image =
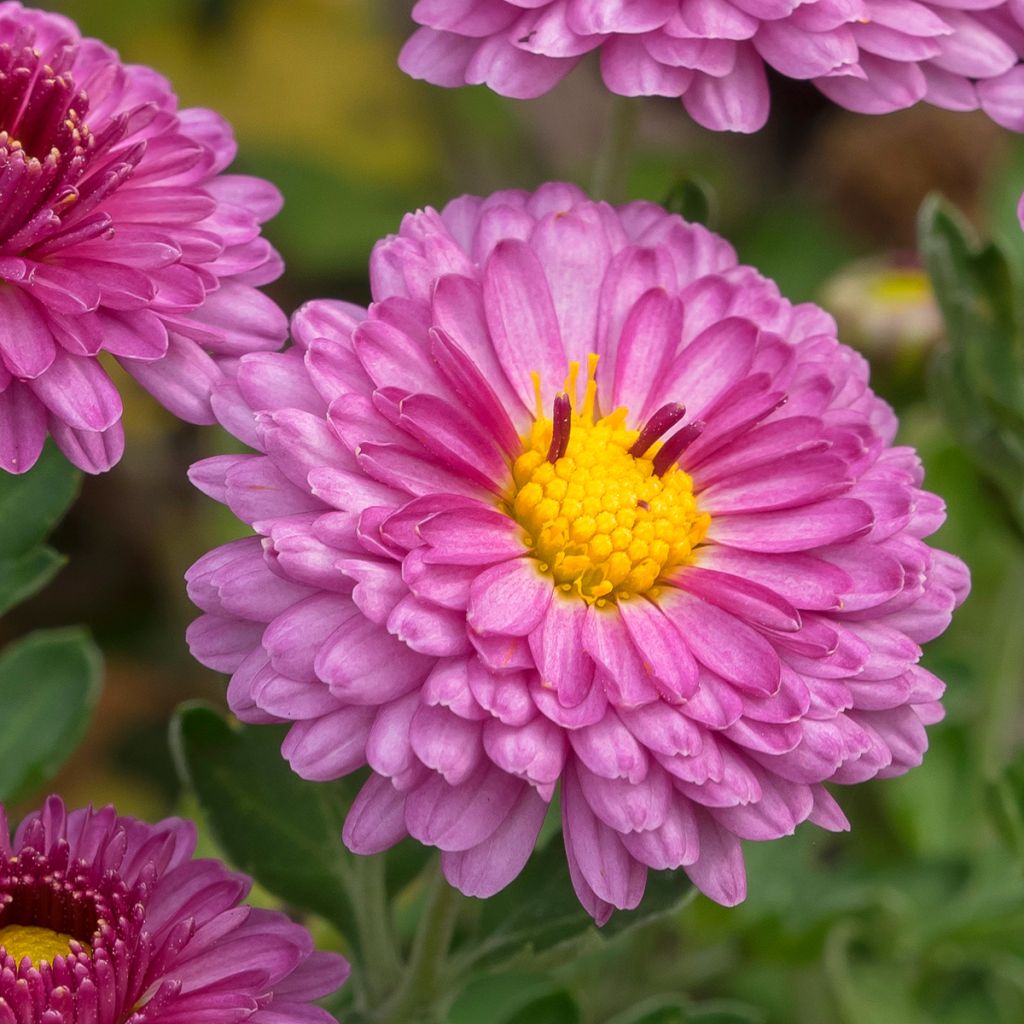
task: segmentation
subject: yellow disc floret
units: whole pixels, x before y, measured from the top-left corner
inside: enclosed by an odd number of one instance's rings
[[[698,510],[690,476],[674,464],[659,475],[653,461],[662,444],[656,442],[640,456],[629,453],[641,431],[626,427],[627,411],[623,407],[595,420],[596,390],[594,375],[597,357],[591,357],[584,401],[581,408],[574,401],[566,445],[560,458],[551,442],[556,424],[539,410],[531,429],[523,439],[523,451],[513,465],[514,491],[504,504],[508,512],[523,526],[540,571],[551,576],[557,587],[598,605],[650,591],[671,570],[685,563],[706,532],[711,518]],[[577,370],[575,363],[565,386],[572,402]]]
[[[46,928],[19,924],[12,924],[0,928],[0,944],[18,965],[27,956],[34,966],[43,961],[53,963],[56,957],[67,957],[70,952],[70,944],[73,940],[72,936]],[[85,951],[90,952],[89,948],[83,944]]]

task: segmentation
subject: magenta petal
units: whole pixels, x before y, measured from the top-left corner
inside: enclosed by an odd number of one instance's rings
[[[564,842],[584,879],[598,898],[620,909],[631,909],[637,906],[642,898],[646,881],[646,869],[628,853],[616,831],[599,820],[590,808],[581,790],[575,768],[569,767],[566,773],[562,790],[563,810]]]
[[[540,687],[553,691],[562,705],[572,707],[580,703],[589,691],[593,677],[594,665],[584,649],[582,640],[587,608],[582,602],[556,595],[539,625],[529,634],[529,642],[540,676]]]
[[[223,373],[214,361],[193,340],[172,333],[165,357],[157,361],[152,361],[135,358],[123,360],[122,365],[138,382],[174,413],[188,422],[206,424],[214,422],[210,401],[212,391],[223,379]]]
[[[661,607],[683,637],[697,660],[741,689],[764,693],[774,693],[780,685],[780,666],[778,657],[772,646],[757,633],[732,615],[706,602],[682,593],[664,596]]]
[[[445,876],[452,885],[468,896],[487,898],[497,893],[518,876],[532,852],[547,811],[547,805],[531,788],[525,788],[516,804],[491,836],[473,848],[460,852],[446,852],[442,854],[442,866]]]
[[[803,508],[796,514],[790,511],[767,512],[748,515],[733,515],[713,520],[707,536],[723,545],[756,552],[779,553],[804,551],[819,546],[850,540],[867,533],[874,523],[874,514],[866,503],[855,499],[838,498]]]
[[[735,69],[720,79],[707,74],[699,74],[682,98],[686,109],[698,123],[710,129],[752,133],[763,127],[767,120],[769,108],[768,84],[763,65],[752,47],[742,45],[737,48]]]
[[[57,353],[57,349],[52,332],[40,308],[32,299],[0,281],[0,361],[13,376],[24,380],[36,378],[52,364]]]
[[[634,782],[620,778],[610,779],[590,772],[583,766],[577,764],[577,772],[583,793],[590,807],[600,820],[620,833],[641,832],[659,828],[666,820],[673,793],[668,774],[653,763],[642,781]]]
[[[343,708],[308,721],[299,722],[292,726],[282,746],[282,754],[297,774],[306,779],[321,781],[339,778],[350,773],[365,762],[365,745],[374,714],[371,708]]]
[[[87,473],[98,474],[110,470],[122,457],[125,445],[125,434],[120,420],[102,431],[92,431],[73,428],[51,416],[49,424],[54,441],[70,462]]]
[[[497,720],[488,721],[483,728],[484,747],[490,760],[508,774],[522,777],[534,785],[545,799],[549,799],[564,767],[567,744],[561,730],[544,716],[536,716],[523,725],[510,725]]]
[[[405,795],[397,791],[388,780],[373,773],[364,785],[352,805],[346,818],[342,835],[345,845],[355,853],[366,855],[378,854],[393,846],[408,834],[405,828],[404,817]]]
[[[478,633],[485,635],[501,635],[528,636],[541,621],[551,602],[554,591],[552,581],[539,573],[532,559],[513,558],[486,569],[476,578],[471,587],[467,618],[468,625]]]
[[[462,38],[452,33],[435,31],[428,28],[421,28],[405,44],[399,56],[399,67],[413,78],[425,79],[433,84],[452,87],[464,84],[466,69],[473,54],[480,42],[473,38]]]
[[[631,855],[645,865],[656,870],[671,870],[694,864],[699,856],[699,834],[696,815],[689,801],[677,793],[668,806],[664,821],[656,828],[623,835],[622,842]]]
[[[705,810],[696,809],[699,840],[699,857],[695,862],[685,867],[686,872],[695,885],[710,898],[724,906],[734,906],[746,899],[746,874],[739,840],[731,833],[718,824]]]
[[[420,706],[412,718],[410,729],[410,741],[414,752],[422,763],[442,775],[449,784],[455,786],[468,779],[479,763],[483,755],[480,724],[463,719],[442,707]]]
[[[585,651],[604,672],[607,678],[605,685],[614,696],[614,702],[618,707],[631,708],[659,699],[656,684],[641,653],[635,647],[620,615],[615,608],[600,610],[594,605],[587,609],[582,632],[582,641]]]
[[[8,472],[18,474],[30,470],[37,460],[46,438],[46,411],[29,388],[16,382],[11,382],[0,394],[0,466]]]
[[[791,604],[768,588],[740,577],[694,566],[688,567],[672,580],[679,588],[724,610],[753,625],[779,631],[791,631],[799,628],[801,623],[800,615]]]
[[[636,648],[665,699],[674,703],[691,697],[697,686],[698,666],[685,639],[655,602],[642,601],[622,602],[618,612]]]
[[[564,77],[577,64],[578,58],[548,58],[529,53],[514,46],[501,36],[492,36],[481,44],[470,60],[465,73],[467,84],[486,84],[499,94],[519,99],[528,99],[543,94]]]
[[[495,350],[507,377],[527,409],[534,405],[532,373],[539,373],[545,400],[549,400],[567,374],[567,363],[556,315],[542,265],[527,244],[514,240],[498,243],[487,263],[483,279],[486,316]]]
[[[119,419],[122,411],[120,396],[104,370],[92,359],[70,355],[62,351],[57,353],[48,369],[31,381],[30,386],[36,396],[53,414],[72,428],[90,431],[103,431]]]
[[[406,824],[411,835],[428,845],[435,846],[446,852],[458,852],[476,847],[494,833],[517,803],[522,793],[524,784],[510,777],[485,761],[469,779],[457,786],[451,786],[438,775],[433,775],[409,794],[406,803]]]

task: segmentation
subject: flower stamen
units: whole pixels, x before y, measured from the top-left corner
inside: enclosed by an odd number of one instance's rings
[[[562,392],[555,397],[553,405],[553,414],[552,419],[553,425],[551,442],[547,456],[547,462],[554,463],[565,455],[568,447],[571,428],[572,408],[568,393]]]
[[[706,424],[700,420],[696,420],[683,427],[668,439],[655,455],[653,461],[654,472],[660,476],[664,476],[674,465],[682,454],[702,433]]]
[[[685,414],[685,406],[679,403],[672,402],[663,406],[655,412],[641,430],[638,438],[629,451],[635,457],[642,457],[656,440],[682,419]]]
[[[690,477],[674,463],[686,445],[678,440],[681,434],[693,439],[704,425],[685,426],[664,446],[656,439],[682,418],[685,409],[676,402],[659,409],[640,432],[626,427],[627,410],[621,407],[603,416],[597,416],[596,355],[589,358],[582,404],[574,402],[580,364],[572,363],[563,389],[554,400],[551,419],[539,412],[529,432],[522,440],[523,448],[513,467],[513,493],[502,500],[502,508],[522,525],[539,570],[552,578],[556,588],[599,605],[651,591],[671,570],[685,563],[706,532],[710,517],[698,511]],[[535,374],[539,411],[540,380]],[[668,448],[668,458],[658,458]]]

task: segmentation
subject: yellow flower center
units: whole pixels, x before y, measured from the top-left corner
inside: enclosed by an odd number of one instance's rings
[[[599,605],[648,592],[673,569],[685,563],[707,531],[711,518],[698,510],[691,477],[676,465],[655,465],[663,443],[655,439],[642,454],[634,451],[642,431],[626,427],[627,410],[623,407],[595,420],[597,356],[590,356],[583,407],[573,401],[579,364],[573,363],[565,387],[562,424],[555,425],[560,416],[557,398],[554,420],[542,413],[539,380],[535,375],[538,412],[513,468],[514,491],[504,504],[506,510],[524,528],[540,572],[550,575],[558,589]]]
[[[69,955],[72,936],[45,928],[26,925],[12,924],[0,928],[0,944],[19,965],[26,955],[34,965],[42,961],[53,962],[57,956],[65,957]],[[88,946],[82,944],[86,952],[91,952]]]

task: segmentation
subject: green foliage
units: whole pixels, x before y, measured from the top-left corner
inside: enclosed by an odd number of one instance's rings
[[[73,751],[84,732],[101,689],[101,655],[84,630],[69,629],[39,631],[11,646],[0,656],[0,705],[5,710],[0,722],[0,800],[7,801],[29,793],[51,778]]]
[[[1024,533],[1024,363],[1024,346],[1020,302],[1021,287],[1002,248],[994,243],[976,244],[967,225],[952,207],[934,196],[923,205],[920,216],[920,249],[946,322],[948,345],[934,359],[932,381],[936,404],[954,434],[1001,493],[1017,528]]]
[[[594,922],[580,904],[573,890],[561,837],[556,837],[533,855],[522,873],[512,884],[484,903],[477,928],[466,955],[481,966],[500,962],[527,949],[535,954],[542,953],[589,933]],[[636,910],[615,913],[600,933],[609,938],[678,908],[695,891],[683,872],[650,872],[644,899]]]
[[[26,796],[53,777],[76,747],[86,729],[102,685],[101,655],[85,631],[77,629],[39,631],[8,647],[0,657],[0,800],[5,801]],[[32,596],[52,580],[66,560],[43,541],[74,501],[81,476],[50,443],[31,470],[21,475],[0,474],[0,615]]]
[[[710,183],[699,177],[679,176],[672,185],[662,204],[671,212],[678,214],[689,222],[701,224],[715,230],[717,222],[719,206],[717,196]]]
[[[192,786],[214,838],[236,866],[258,880],[266,889],[295,907],[321,914],[348,936],[356,932],[346,886],[345,855],[340,836],[344,813],[352,796],[350,783],[309,783],[295,775],[279,753],[287,727],[263,726],[252,728],[232,726],[213,708],[194,703],[180,709],[172,726],[172,745],[182,778]]]
[[[445,1024],[527,1024],[580,1024],[580,1009],[570,993],[563,988],[551,977],[534,973],[516,972],[488,975],[474,979],[458,997],[445,1019]]]
[[[0,474],[0,615],[32,596],[51,580],[64,563],[62,556],[42,542],[64,514],[77,494],[80,475],[52,445],[48,445],[33,469],[22,475]]]

